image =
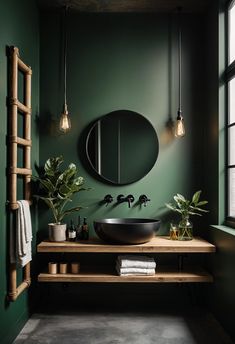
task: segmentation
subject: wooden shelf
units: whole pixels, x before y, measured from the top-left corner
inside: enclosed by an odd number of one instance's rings
[[[92,239],[88,241],[74,242],[56,242],[44,241],[40,243],[37,247],[37,252],[51,252],[49,253],[55,252],[94,253],[211,253],[216,251],[215,246],[209,243],[205,240],[201,238],[197,237],[190,241],[174,241],[165,236],[159,236],[154,238],[150,241],[144,244],[134,245],[116,245],[107,244],[98,239]]]
[[[79,274],[58,274],[54,275],[47,273],[40,273],[38,277],[38,282],[73,282],[114,283],[190,283],[203,283],[209,283],[213,282],[213,277],[209,273],[204,270],[200,268],[196,267],[185,268],[185,270],[180,272],[176,269],[162,266],[161,269],[157,268],[155,276],[118,276],[114,270],[109,267],[92,267],[92,269],[86,268]]]

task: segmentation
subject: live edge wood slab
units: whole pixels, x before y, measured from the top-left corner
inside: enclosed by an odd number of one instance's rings
[[[216,249],[214,245],[199,237],[195,237],[193,240],[187,241],[170,240],[169,237],[163,236],[159,236],[152,239],[152,240],[144,244],[132,245],[114,245],[105,243],[98,239],[91,239],[87,241],[73,242],[56,242],[44,241],[40,243],[37,247],[37,252],[45,253],[54,252],[93,253],[212,253],[216,251]]]

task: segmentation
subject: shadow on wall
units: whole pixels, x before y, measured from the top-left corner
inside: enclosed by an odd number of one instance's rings
[[[169,145],[173,142],[175,138],[174,131],[174,122],[171,116],[172,115],[169,115],[169,119],[167,120],[163,129],[160,134],[160,138],[159,140],[161,144],[161,146],[165,146]]]
[[[42,117],[37,116],[36,119],[36,125],[37,129],[40,134],[40,136],[53,137],[58,137],[63,135],[64,134],[59,131],[59,122],[57,117],[49,112],[48,112]]]
[[[169,15],[168,26],[168,96],[169,94],[168,100],[169,98],[168,105],[168,118],[162,131],[160,134],[160,140],[161,146],[165,146],[169,145],[173,142],[175,138],[174,131],[174,121],[172,117],[172,113],[176,113],[176,110],[173,105],[175,101],[174,100],[175,91],[174,89],[173,74],[174,55],[173,52],[174,45],[175,17],[173,13]],[[173,93],[172,91],[173,89],[174,91]],[[172,110],[174,109],[175,111]]]

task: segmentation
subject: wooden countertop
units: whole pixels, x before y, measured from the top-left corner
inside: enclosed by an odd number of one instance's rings
[[[129,245],[109,244],[104,242],[97,238],[91,239],[87,241],[73,242],[66,241],[62,242],[58,242],[42,241],[37,247],[37,252],[57,252],[92,253],[211,253],[217,251],[214,245],[199,237],[195,237],[193,240],[187,241],[170,240],[168,236],[157,236],[147,243],[135,245]]]

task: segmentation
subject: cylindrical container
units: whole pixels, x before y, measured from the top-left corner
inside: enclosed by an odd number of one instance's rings
[[[71,263],[71,273],[74,274],[78,274],[80,271],[80,263],[76,262],[72,262],[74,263]]]
[[[48,270],[49,274],[57,274],[57,263],[53,262],[49,262],[48,265]]]
[[[49,240],[54,242],[58,242],[65,241],[66,239],[66,224],[58,224],[50,223],[48,224],[49,232]]]
[[[61,274],[66,274],[67,272],[67,268],[68,264],[66,263],[60,263],[59,268],[60,275]]]
[[[189,216],[184,216],[179,223],[179,235],[178,240],[192,240],[193,238],[193,225],[189,220]]]

